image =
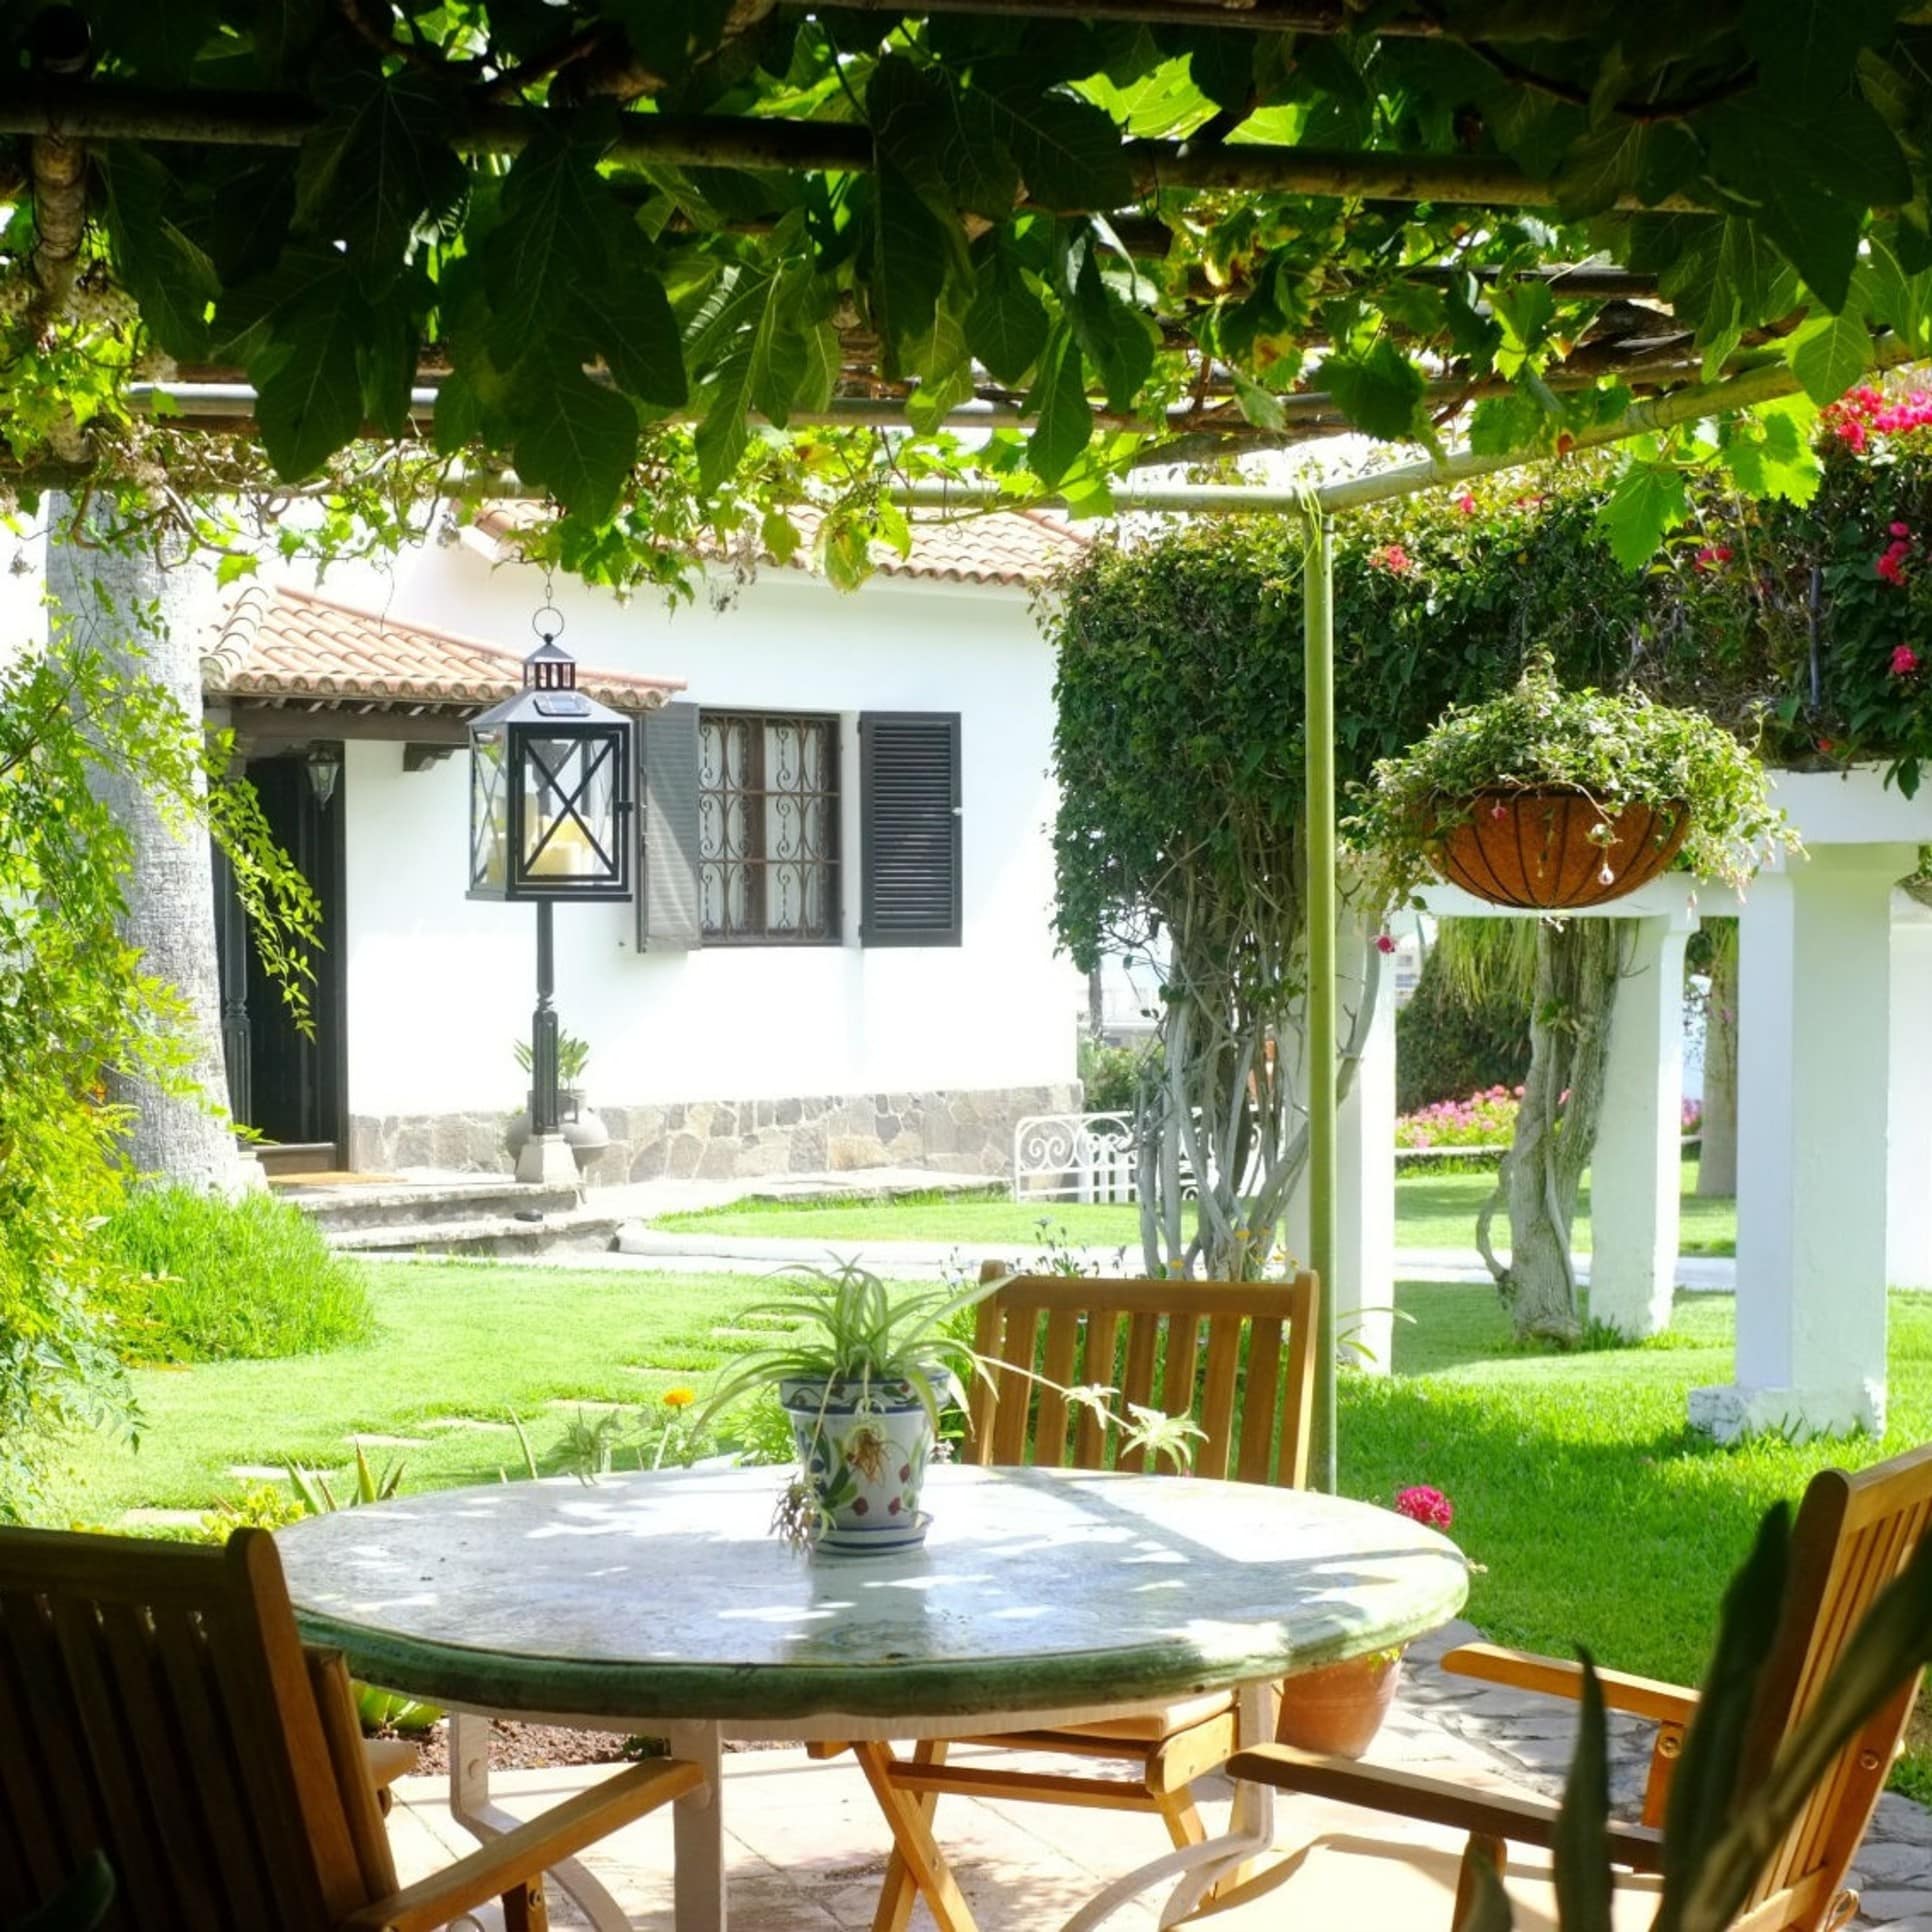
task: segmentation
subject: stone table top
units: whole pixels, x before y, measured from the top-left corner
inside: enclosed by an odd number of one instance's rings
[[[440,1491],[308,1519],[277,1535],[305,1637],[343,1650],[357,1675],[441,1702],[538,1715],[735,1722],[802,1719],[829,1712],[895,1720],[1122,1706],[1282,1676],[1405,1641],[1453,1617],[1467,1595],[1465,1560],[1443,1536],[1383,1509],[1305,1491],[1171,1476],[942,1466],[929,1472],[925,1500],[934,1520],[925,1546],[889,1556],[798,1558],[769,1533],[779,1475],[771,1469],[711,1469],[603,1477],[589,1488],[569,1478]]]

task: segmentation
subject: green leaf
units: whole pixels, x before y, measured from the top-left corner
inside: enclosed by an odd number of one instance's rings
[[[1839,89],[1851,73],[1860,47],[1882,43],[1890,35],[1898,8],[1895,0],[1745,0],[1739,24],[1745,42],[1757,63],[1765,94],[1800,102],[1815,100],[1822,91]]]
[[[1384,336],[1363,356],[1330,354],[1316,373],[1316,380],[1332,395],[1349,421],[1366,434],[1385,440],[1403,440],[1417,436],[1425,382],[1421,369]]]
[[[731,0],[603,0],[602,11],[620,21],[649,74],[671,82],[683,78],[695,63],[719,47],[731,9]]]
[[[1689,516],[1685,475],[1676,465],[1635,459],[1625,471],[1595,516],[1596,526],[1605,533],[1616,559],[1627,569],[1639,569],[1652,558],[1666,533]]]
[[[939,68],[919,68],[894,54],[879,62],[866,88],[866,111],[880,155],[891,163],[937,214],[947,217],[964,208],[996,222],[1009,217],[1020,194],[1020,171],[995,130],[989,101],[975,90],[961,88]]]
[[[642,248],[629,252],[602,279],[573,287],[573,312],[577,328],[602,356],[618,386],[641,402],[668,410],[681,406],[687,398],[687,380],[677,325],[660,279],[642,258]]]
[[[1068,312],[1075,337],[1088,364],[1094,369],[1112,410],[1130,411],[1153,366],[1157,337],[1150,320],[1117,298],[1104,281],[1091,235],[1083,239]]]
[[[978,247],[974,297],[964,320],[968,348],[999,383],[1018,384],[1033,367],[1045,345],[1050,326],[1045,307],[1027,284],[1020,262],[1002,236],[996,233]]]
[[[1058,212],[1106,211],[1130,203],[1134,197],[1133,178],[1114,123],[1100,108],[1068,95],[1040,92],[1034,79],[1008,61],[982,64],[975,77],[989,101],[989,126],[1017,163],[1028,197],[1039,206]]]
[[[1237,403],[1245,420],[1264,430],[1279,431],[1285,426],[1285,414],[1278,397],[1235,370],[1232,374]]]
[[[551,373],[547,383],[532,382],[518,401],[524,421],[513,448],[517,468],[523,479],[549,491],[566,511],[602,524],[614,513],[636,460],[639,426],[635,408],[618,392],[593,382],[579,369],[567,367]]]
[[[1780,497],[1800,505],[1810,502],[1819,487],[1822,471],[1814,444],[1817,410],[1808,398],[1796,395],[1758,407],[1721,438],[1721,457],[1742,490],[1756,497]]]
[[[482,438],[482,403],[463,370],[456,369],[438,387],[433,418],[433,440],[439,455],[456,454]]]
[[[1849,306],[1842,314],[1817,316],[1808,320],[1788,339],[1787,356],[1808,397],[1820,407],[1838,398],[1856,383],[1872,361],[1872,343],[1862,311]]]
[[[164,164],[144,148],[124,144],[105,147],[97,158],[106,180],[106,221],[116,267],[154,339],[169,355],[182,359],[204,359],[209,349],[208,311],[220,288],[215,269],[207,255],[185,234],[175,219],[182,192]]]
[[[876,174],[875,294],[881,305],[889,369],[917,368],[915,344],[930,328],[957,256],[964,257],[964,239],[955,222],[942,223],[898,169],[882,163]]]
[[[406,65],[393,74],[359,67],[327,76],[316,91],[329,113],[303,141],[296,177],[295,225],[298,232],[345,243],[351,257],[380,285],[401,271],[411,239],[419,228],[445,226],[464,199],[468,171],[449,145],[456,126],[454,94],[433,76]]]
[[[1555,298],[1547,281],[1539,276],[1509,280],[1499,278],[1490,291],[1491,307],[1503,327],[1504,339],[1496,354],[1496,367],[1506,376],[1513,377],[1534,360],[1548,338],[1555,313]]]
[[[1610,1807],[1607,1753],[1607,1726],[1602,1688],[1589,1652],[1582,1652],[1583,1680],[1578,1732],[1554,1842],[1554,1883],[1562,1932],[1613,1932],[1613,1879],[1606,1826]]]
[[[1086,453],[1092,433],[1092,411],[1085,394],[1081,354],[1069,327],[1057,327],[1044,354],[1028,406],[1037,421],[1027,444],[1028,466],[1048,488],[1056,488],[1069,470]]]

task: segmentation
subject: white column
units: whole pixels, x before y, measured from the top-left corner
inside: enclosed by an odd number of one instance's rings
[[[1377,954],[1377,997],[1353,1083],[1338,1112],[1336,1280],[1322,1286],[1333,1298],[1343,1365],[1385,1374],[1391,1366],[1395,1269],[1394,1201],[1395,1044],[1393,973],[1387,958]],[[1352,969],[1363,939],[1344,905],[1340,938],[1339,1037],[1346,1047],[1364,988]],[[1281,1229],[1283,1246],[1299,1257],[1307,1254],[1309,1218],[1306,1171],[1289,1199]],[[1307,1073],[1300,1069],[1297,1097],[1305,1104]]]
[[[1886,1366],[1886,1217],[1890,1007],[1890,905],[1893,882],[1914,866],[1915,846],[1819,844],[1787,871],[1766,872],[1751,887],[1740,914],[1738,1237],[1736,1383],[1692,1392],[1690,1418],[1725,1441],[1765,1428],[1804,1436],[1883,1428]]]
[[[1932,910],[1901,894],[1894,900],[1892,924],[1888,1125],[1887,1279],[1892,1287],[1932,1289]]]
[[[1678,1253],[1681,1171],[1684,952],[1696,915],[1681,911],[1632,921],[1635,934],[1616,993],[1602,1102],[1591,1170],[1590,1315],[1634,1339],[1661,1333],[1670,1325]]]

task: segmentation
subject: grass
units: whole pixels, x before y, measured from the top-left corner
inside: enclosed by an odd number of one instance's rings
[[[141,1280],[117,1313],[124,1353],[138,1359],[177,1362],[275,1358],[333,1350],[369,1338],[375,1323],[360,1266],[331,1251],[315,1222],[287,1203],[260,1193],[232,1201],[182,1188],[157,1188],[136,1193],[106,1222],[105,1242]]]
[[[290,1456],[322,1470],[347,1467],[352,1432],[421,1438],[424,1447],[373,1448],[372,1459],[405,1458],[407,1489],[486,1481],[521,1461],[505,1412],[520,1412],[546,1457],[573,1412],[545,1406],[560,1399],[638,1402],[682,1381],[696,1383],[722,1360],[725,1348],[712,1333],[736,1308],[768,1291],[753,1277],[669,1276],[443,1263],[393,1263],[365,1269],[377,1324],[370,1342],[321,1356],[136,1369],[132,1378],[143,1421],[137,1446],[100,1437],[76,1438],[51,1486],[61,1521],[112,1526],[128,1507],[206,1508],[239,1495],[246,1483],[227,1472],[236,1465],[280,1466]],[[429,1428],[450,1416],[495,1425],[487,1428]]]
[[[1137,1206],[1067,1203],[1015,1204],[1004,1191],[966,1194],[920,1193],[885,1201],[856,1197],[828,1200],[746,1200],[723,1208],[668,1215],[655,1224],[666,1231],[810,1239],[828,1243],[903,1240],[956,1245],[969,1254],[983,1247],[1038,1247],[1043,1218],[1074,1246],[1138,1246],[1140,1228]],[[1396,1240],[1399,1248],[1472,1249],[1477,1213],[1494,1185],[1489,1175],[1425,1173],[1396,1181]],[[1694,1161],[1684,1164],[1681,1253],[1728,1256],[1735,1253],[1736,1212],[1733,1200],[1696,1197]],[[1579,1250],[1590,1249],[1587,1184],[1575,1237]]]

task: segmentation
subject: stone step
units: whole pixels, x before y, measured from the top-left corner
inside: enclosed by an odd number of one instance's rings
[[[520,1213],[538,1213],[548,1217],[575,1211],[583,1199],[577,1187],[525,1185],[506,1175],[479,1175],[473,1180],[330,1186],[290,1187],[277,1191],[330,1234],[447,1223],[472,1219],[514,1220]]]
[[[612,1250],[620,1219],[593,1212],[577,1211],[532,1221],[501,1214],[482,1214],[455,1220],[397,1223],[329,1231],[329,1246],[339,1251],[368,1255],[459,1254],[502,1256],[535,1256],[559,1252],[602,1253]]]

